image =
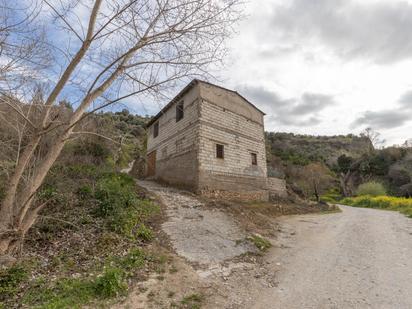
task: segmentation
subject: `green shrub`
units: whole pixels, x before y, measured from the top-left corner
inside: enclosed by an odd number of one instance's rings
[[[204,301],[204,296],[199,294],[192,294],[183,298],[181,301],[182,308],[195,309],[200,309],[202,304]]]
[[[32,288],[24,297],[24,303],[32,305],[37,308],[53,309],[68,308],[80,308],[80,305],[88,303],[96,296],[95,291],[95,284],[93,280],[81,278],[64,278],[56,281],[56,283],[52,286],[48,286],[43,283]]]
[[[133,207],[127,207],[123,208],[115,209],[115,211],[111,211],[111,216],[107,218],[108,225],[111,230],[121,235],[123,235],[131,239],[133,239],[135,235],[135,229],[137,225],[141,222],[141,217],[137,210]]]
[[[268,240],[256,234],[249,237],[249,238],[252,242],[259,250],[263,252],[268,250],[272,245]]]
[[[50,185],[46,185],[42,187],[38,194],[38,198],[41,200],[45,201],[54,199],[58,195],[57,190],[54,186]]]
[[[145,252],[138,248],[130,250],[130,251],[127,255],[120,260],[119,265],[126,270],[135,270],[140,268],[144,266],[147,256]]]
[[[127,284],[125,282],[125,272],[118,268],[107,268],[104,272],[102,276],[97,278],[95,284],[95,288],[97,295],[103,298],[109,298],[118,296],[126,292],[127,288]]]
[[[99,216],[106,217],[112,215],[122,209],[134,204],[136,199],[135,188],[135,184],[133,178],[125,174],[119,174],[110,174],[103,178],[98,182],[95,197],[98,201],[98,207],[97,212]]]
[[[151,202],[139,199],[135,191],[135,183],[133,178],[125,174],[118,174],[110,174],[99,180],[95,194],[95,198],[97,201],[97,206],[96,215],[106,218],[109,228],[113,231],[132,239],[139,237],[144,240],[152,240],[152,231],[142,223],[159,210],[159,208]]]
[[[110,150],[101,143],[87,141],[83,143],[76,143],[73,148],[73,151],[74,155],[85,156],[91,156],[98,159],[102,161],[107,157],[109,156],[110,152]]]
[[[4,199],[6,191],[5,193],[5,184],[1,178],[0,180],[0,202]]]
[[[149,241],[153,239],[153,231],[148,227],[143,224],[140,224],[137,229],[136,234],[137,237],[145,241]]]
[[[93,191],[90,185],[84,185],[80,187],[79,187],[77,191],[78,192],[76,192],[80,199],[85,200],[91,198],[93,195]]]
[[[332,188],[334,189],[330,189],[328,192],[321,196],[321,201],[328,203],[336,203],[342,199],[342,195],[339,190],[340,189]]]
[[[60,170],[56,173],[65,175],[69,178],[78,180],[79,179],[95,179],[101,177],[103,173],[107,172],[107,169],[104,167],[99,167],[95,165],[91,164],[71,164],[69,165],[63,165],[65,166],[60,165],[56,165],[53,169]]]
[[[4,300],[8,297],[12,296],[17,292],[20,285],[28,276],[28,271],[22,266],[14,266],[7,269],[0,269],[0,301]]]
[[[385,187],[380,183],[376,182],[366,182],[368,183],[361,184],[356,191],[356,195],[359,196],[367,195],[372,196],[383,196],[387,194]]]
[[[33,282],[24,297],[23,303],[31,307],[52,309],[69,308],[80,308],[84,305],[90,303],[99,298],[104,299],[113,298],[124,294],[127,290],[127,279],[134,275],[136,271],[142,268],[149,259],[149,255],[139,248],[134,248],[129,251],[129,253],[122,257],[109,257],[105,262],[110,266],[105,267],[101,275],[96,277],[92,276],[81,278],[60,278],[53,282],[48,282],[44,280],[38,280]]]

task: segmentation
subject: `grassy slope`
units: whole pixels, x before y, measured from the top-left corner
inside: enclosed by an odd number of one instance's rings
[[[134,282],[145,278],[149,272],[161,269],[167,259],[155,249],[156,237],[155,227],[162,216],[158,205],[147,198],[144,193],[138,190],[133,179],[116,171],[136,154],[136,145],[143,144],[144,134],[143,124],[147,119],[131,115],[124,111],[116,114],[109,113],[96,115],[89,119],[85,125],[88,131],[94,131],[116,139],[123,137],[123,146],[120,150],[118,145],[97,137],[87,137],[68,143],[58,161],[50,172],[38,195],[38,202],[50,200],[48,206],[43,210],[39,219],[27,235],[18,264],[9,269],[0,271],[0,307],[9,308],[24,306],[42,308],[76,308],[89,303],[101,304],[124,294]],[[0,190],[7,181],[4,173],[0,179]],[[6,157],[0,162],[2,166],[6,165]],[[6,128],[0,126],[0,132],[6,132]]]
[[[125,294],[131,282],[144,278],[147,271],[156,269],[167,260],[151,248],[150,244],[155,236],[152,227],[160,217],[160,208],[137,190],[133,179],[126,175],[115,172],[106,166],[82,165],[69,166],[56,166],[41,194],[43,199],[53,197],[53,203],[42,215],[40,219],[28,234],[20,263],[10,269],[0,272],[0,298],[5,308],[17,307],[22,305],[41,308],[77,308],[83,304],[104,302]],[[64,178],[65,191],[61,189],[62,182]]]

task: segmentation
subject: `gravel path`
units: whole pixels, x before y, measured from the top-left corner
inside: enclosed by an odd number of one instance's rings
[[[394,212],[341,206],[343,212],[331,215],[307,215],[282,218],[280,221],[282,232],[278,240],[277,249],[272,250],[268,257],[268,263],[276,269],[277,288],[255,291],[250,308],[370,308],[412,308],[412,220]]]
[[[340,308],[407,309],[412,308],[412,220],[396,212],[341,206],[342,213],[324,215],[318,214],[280,217],[276,221],[278,238],[272,239],[273,247],[256,263],[227,262],[235,257],[252,250],[242,240],[247,236],[231,217],[221,211],[207,208],[196,197],[179,190],[160,186],[152,182],[139,182],[140,185],[155,193],[166,205],[168,220],[161,226],[168,235],[175,250],[180,256],[197,265],[202,265],[201,269],[190,269],[178,273],[182,278],[176,279],[180,286],[187,288],[187,278],[191,278],[190,285],[202,288],[207,300],[204,309],[325,309]],[[137,308],[132,298],[131,303]]]
[[[252,245],[244,241],[247,236],[229,216],[218,210],[208,208],[194,196],[187,192],[177,189],[163,186],[151,181],[138,181],[138,184],[157,195],[166,206],[166,211],[168,219],[161,227],[167,233],[176,252],[182,257],[186,258],[188,261],[202,265],[213,270],[217,265],[241,255],[256,250]]]

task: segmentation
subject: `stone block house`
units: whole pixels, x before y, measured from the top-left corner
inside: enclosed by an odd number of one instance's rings
[[[237,198],[257,200],[268,200],[270,183],[267,178],[266,156],[264,130],[264,113],[237,92],[200,80],[193,80],[148,123],[147,157],[146,176],[173,185],[181,186],[203,195],[218,195],[229,198]]]

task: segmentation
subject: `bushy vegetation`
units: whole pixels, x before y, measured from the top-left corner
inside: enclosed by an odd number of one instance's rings
[[[345,198],[339,202],[342,204],[352,206],[370,208],[374,208],[390,210],[398,211],[412,218],[412,199],[395,197],[383,196],[375,196],[377,197],[369,196],[359,196],[357,197],[349,198]]]
[[[10,298],[14,296],[18,290],[20,285],[28,276],[28,272],[24,266],[20,265],[16,265],[12,267],[7,269],[0,269],[0,305],[6,298]]]
[[[367,195],[372,196],[383,196],[387,194],[385,187],[380,183],[376,182],[368,182],[360,185],[359,186],[356,191],[356,195],[359,196],[363,196]]]
[[[323,202],[328,203],[332,203],[332,204],[336,203],[342,199],[343,198],[341,193],[339,189],[335,188],[329,189],[326,193],[321,196],[320,200]]]
[[[273,155],[279,157],[285,163],[291,163],[297,165],[304,166],[310,163],[318,162],[330,165],[337,160],[337,158],[343,154],[350,154],[354,156],[360,156],[370,149],[371,143],[367,138],[353,135],[329,136],[317,136],[293,134],[293,133],[270,132],[266,134],[266,139],[269,155]]]
[[[50,241],[63,241],[59,238],[66,236],[68,244],[60,248],[50,257],[50,262],[45,269],[39,265],[31,270],[19,265],[0,272],[0,303],[7,307],[12,307],[16,304],[41,308],[79,308],[85,304],[98,302],[124,294],[128,288],[129,280],[135,277],[143,267],[163,263],[139,245],[152,240],[154,234],[149,224],[150,220],[159,210],[158,206],[138,195],[134,180],[128,175],[112,172],[108,173],[106,168],[96,169],[84,165],[68,167],[57,171],[70,173],[74,170],[82,170],[80,179],[76,179],[76,183],[71,183],[66,179],[67,187],[73,189],[75,196],[74,200],[71,192],[62,192],[60,186],[52,187],[53,179],[49,179],[43,194],[57,196],[59,200],[52,216],[58,215],[63,222],[51,223],[41,221],[35,225],[33,232],[41,236],[34,240],[34,244],[48,247]],[[78,238],[73,239],[77,245],[71,244],[72,233],[79,229],[85,234],[80,244]],[[60,203],[63,199],[74,208],[66,211]],[[56,276],[55,280],[46,279],[51,275]],[[122,251],[115,248],[119,246],[123,246]],[[71,276],[74,271],[78,276]],[[123,256],[124,250],[129,251]],[[35,274],[33,279],[31,274]]]
[[[102,275],[96,279],[95,284],[95,291],[100,297],[107,298],[115,297],[127,291],[127,285],[125,281],[126,274],[124,270],[120,268],[113,267],[109,267],[104,270]]]
[[[193,294],[186,296],[180,301],[180,305],[179,306],[176,304],[172,305],[172,308],[187,309],[200,309],[202,304],[204,301],[204,296],[200,294]]]
[[[113,231],[123,235],[131,239],[139,238],[145,241],[152,240],[152,230],[143,223],[160,209],[150,201],[139,199],[135,191],[135,182],[133,178],[124,174],[109,174],[98,181],[95,196],[97,203],[97,207],[96,211],[99,216],[106,218],[109,228]]]
[[[250,235],[249,239],[256,247],[258,249],[263,252],[264,252],[271,248],[272,246],[272,245],[269,240],[266,239],[259,235],[256,234],[251,236]]]
[[[302,198],[319,200],[319,196],[323,195],[335,188],[339,187],[338,176],[334,168],[339,157],[343,155],[349,155],[360,156],[370,150],[371,144],[367,138],[352,135],[340,136],[319,136],[301,135],[290,133],[266,133],[266,139],[268,166],[268,176],[285,178],[289,184],[291,189]]]
[[[147,199],[144,193],[137,188],[133,178],[118,171],[136,155],[137,147],[143,143],[143,126],[145,119],[123,111],[118,113],[104,113],[92,116],[83,130],[99,133],[113,138],[114,143],[96,136],[78,138],[67,143],[61,156],[49,173],[36,198],[39,203],[47,202],[47,206],[41,213],[38,221],[29,232],[27,236],[21,261],[14,267],[0,271],[0,308],[28,307],[43,308],[78,308],[88,304],[103,306],[107,299],[114,298],[125,293],[132,282],[138,280],[142,275],[142,269],[155,271],[164,261],[145,245],[154,238],[153,224],[159,213],[159,206]],[[0,172],[0,198],[3,184]],[[26,268],[26,262],[33,266]]]
[[[329,191],[339,189],[339,194],[346,196],[352,196],[356,194],[356,188],[363,183],[372,181],[381,183],[385,187],[388,194],[393,196],[406,197],[412,196],[412,145],[407,143],[401,146],[396,146],[379,149],[375,149],[372,142],[379,134],[370,129],[359,136],[352,135],[330,136],[319,136],[301,135],[290,133],[266,133],[268,172],[269,176],[285,178],[292,190],[301,197],[308,199],[314,198],[318,195],[322,196],[324,201],[333,201],[326,196]],[[309,180],[313,174],[310,167],[317,166],[317,179],[324,180],[316,186]],[[381,191],[377,194],[386,194]]]
[[[107,266],[101,266],[97,275],[88,275],[77,278],[64,277],[50,283],[41,278],[31,284],[30,288],[23,298],[23,304],[39,308],[79,308],[83,305],[92,302],[98,303],[106,299],[113,298],[125,294],[128,288],[128,280],[137,274],[141,270],[143,266],[157,260],[140,249],[130,249],[129,253],[122,257],[111,256],[106,260],[111,264]]]

